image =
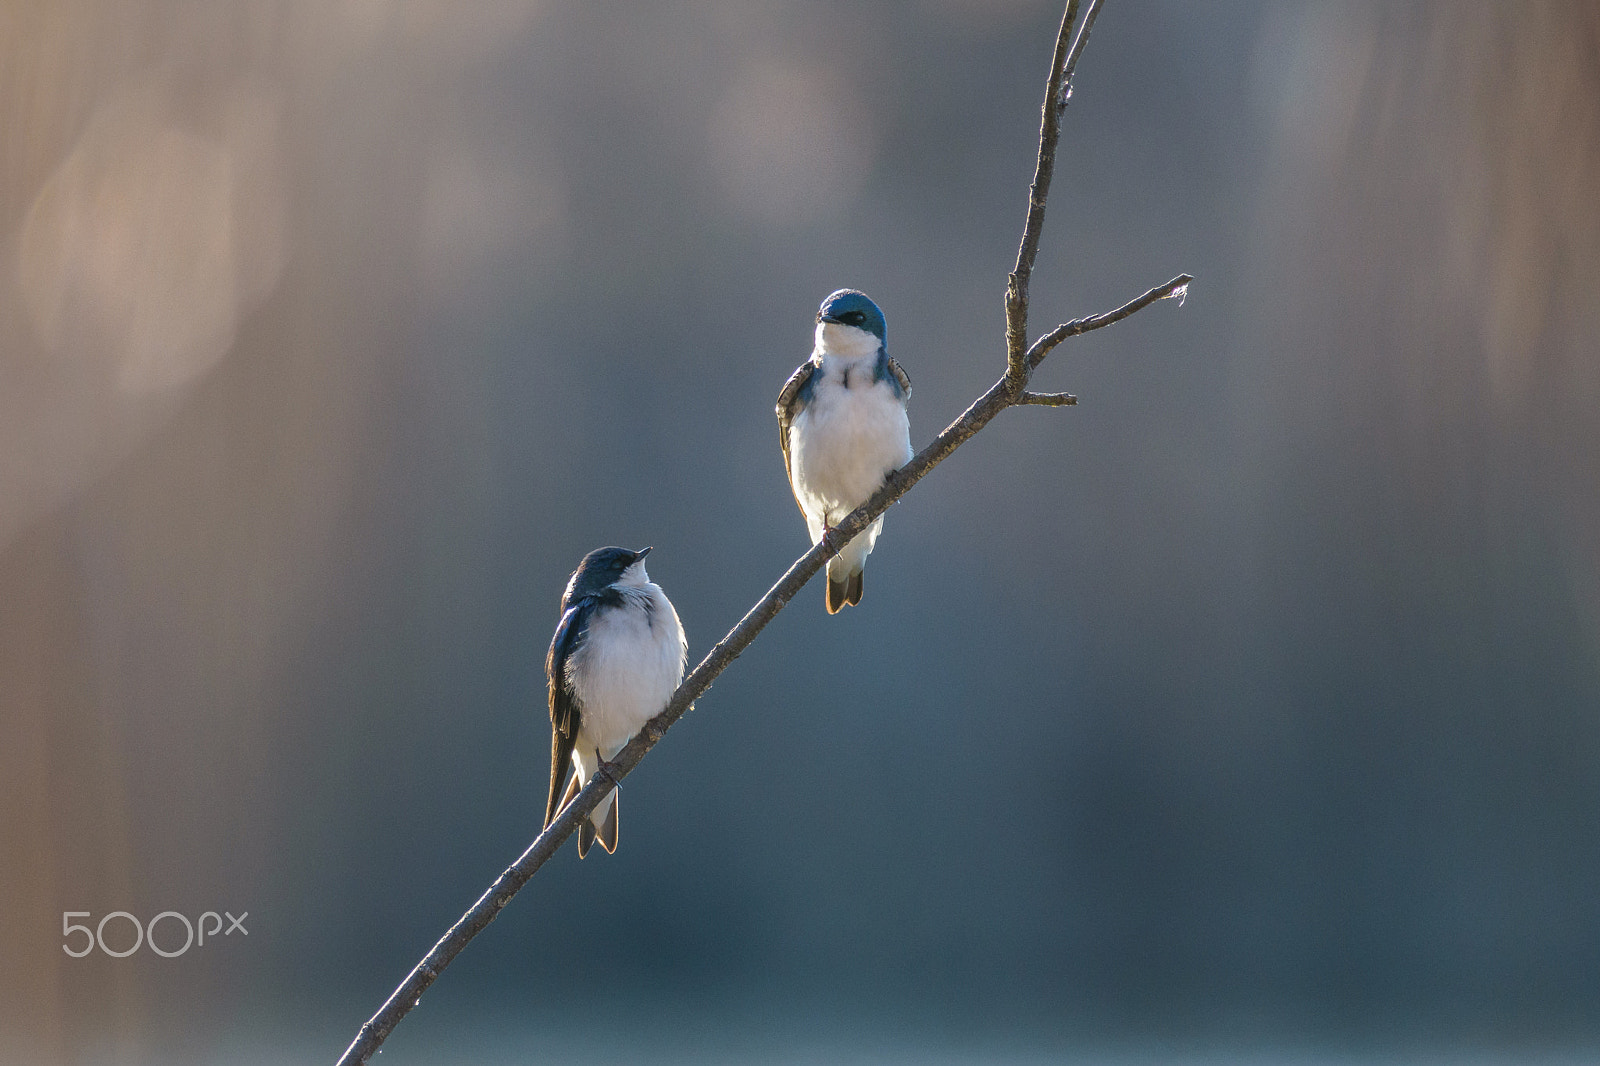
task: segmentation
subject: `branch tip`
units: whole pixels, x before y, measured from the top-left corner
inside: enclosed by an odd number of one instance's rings
[[[1194,279],[1192,275],[1183,274],[1162,285],[1156,287],[1113,311],[1078,319],[1059,325],[1035,341],[1026,353],[1025,360],[1029,370],[1036,368],[1050,352],[1065,339],[1116,323],[1160,300],[1177,297],[1181,307],[1189,285]]]

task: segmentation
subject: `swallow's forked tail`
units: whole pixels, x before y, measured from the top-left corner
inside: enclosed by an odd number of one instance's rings
[[[580,859],[585,857],[590,848],[597,840],[608,854],[614,853],[617,847],[619,822],[618,813],[619,800],[617,791],[613,790],[600,804],[594,813],[580,824],[578,845]],[[601,819],[598,831],[592,819],[596,815],[600,815]]]
[[[829,614],[836,614],[846,606],[858,605],[862,597],[864,571],[859,570],[841,579],[835,576],[831,568],[827,576],[826,607]]]
[[[618,792],[614,790],[601,803],[595,812],[578,826],[578,848],[580,859],[586,856],[592,845],[598,840],[608,853],[615,853],[618,839]],[[557,814],[569,804],[581,790],[583,783],[575,771],[569,778],[560,802],[554,809]],[[595,814],[602,816],[598,831],[592,820]],[[546,823],[553,819],[554,814]]]

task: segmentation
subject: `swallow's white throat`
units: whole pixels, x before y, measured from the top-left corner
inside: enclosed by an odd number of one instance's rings
[[[876,355],[881,343],[877,337],[870,332],[848,324],[824,322],[818,322],[815,331],[815,351],[824,355],[829,355],[848,360],[852,360]]]
[[[615,583],[617,586],[635,588],[648,584],[650,580],[646,572],[644,559],[641,558],[629,565]]]

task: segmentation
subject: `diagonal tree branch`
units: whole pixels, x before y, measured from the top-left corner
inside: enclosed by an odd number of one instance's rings
[[[1071,395],[1026,392],[1027,377],[1061,340],[1117,322],[1160,299],[1181,295],[1191,278],[1184,274],[1113,311],[1060,325],[1024,350],[1027,312],[1027,283],[1037,245],[1053,165],[1063,91],[1100,3],[1093,0],[1073,46],[1066,45],[1080,3],[1070,0],[1057,42],[1045,103],[1039,159],[1022,248],[1007,291],[1007,367],[1004,375],[903,467],[888,476],[880,489],[791,565],[786,572],[685,678],[663,709],[578,794],[425,955],[373,1017],[362,1026],[337,1066],[364,1065],[450,962],[484,929],[589,815],[616,783],[625,777],[828,560],[962,444],[1010,406],[1064,406],[1077,402]]]

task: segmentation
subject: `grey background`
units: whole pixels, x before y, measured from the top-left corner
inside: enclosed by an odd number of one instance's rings
[[[1035,378],[1081,406],[1008,412],[889,513],[861,607],[830,619],[807,588],[626,783],[620,853],[559,856],[454,965],[385,1047],[385,1062],[654,1061],[1417,1060],[1582,1058],[1600,1031],[1600,315],[1600,23],[1587,5],[1203,5],[1112,1],[1081,62],[1034,283],[1034,330],[1113,306],[1182,271],[1198,276],[1188,298],[1061,347]],[[0,1052],[19,1062],[330,1062],[415,961],[537,832],[548,765],[542,663],[564,578],[592,546],[645,544],[700,657],[805,547],[770,411],[828,290],[861,286],[886,310],[890,350],[913,375],[912,442],[920,447],[1001,372],[1003,283],[1019,236],[1057,7],[1028,0],[862,4],[177,3],[17,5],[4,19],[4,363],[0,385],[1,946]],[[63,956],[59,912],[250,911],[249,932],[173,959]]]

